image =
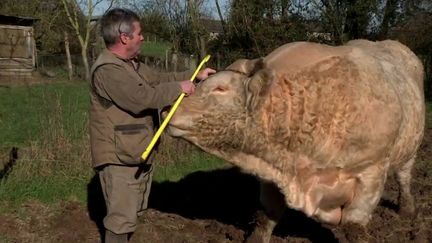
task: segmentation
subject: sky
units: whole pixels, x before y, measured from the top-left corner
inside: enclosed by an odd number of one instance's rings
[[[101,15],[107,10],[110,1],[105,0],[98,4],[95,10],[94,15],[97,16]],[[205,0],[206,8],[208,8],[211,13],[213,18],[218,19],[217,9],[216,8],[215,1],[213,0]],[[224,15],[225,10],[227,9],[227,5],[229,0],[219,0],[219,2],[221,9],[221,10]]]

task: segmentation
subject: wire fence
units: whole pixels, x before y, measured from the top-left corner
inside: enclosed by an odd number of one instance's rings
[[[166,52],[165,56],[161,57],[149,56],[140,56],[139,60],[149,66],[161,72],[174,72],[188,70],[195,70],[199,61],[197,57],[190,55]],[[36,64],[36,70],[40,73],[49,76],[55,76],[61,73],[67,73],[68,68],[67,65],[67,59],[65,54],[38,54]],[[71,59],[73,72],[73,76],[84,79],[85,77],[85,71],[83,63],[82,56],[78,54],[71,55]],[[87,58],[90,66],[96,61],[97,56],[92,55]],[[219,69],[216,65],[218,61],[214,60],[209,62],[208,66]]]
[[[140,61],[162,72],[172,72],[188,70],[194,70],[201,59],[195,56],[167,51],[164,56],[140,56]],[[59,75],[63,75],[67,76],[68,72],[66,54],[50,54],[38,53],[36,61],[36,70],[43,75],[50,77],[55,77]],[[428,55],[421,55],[420,58],[424,64],[425,72],[425,79],[424,83],[425,95],[428,100],[432,100],[432,57]],[[212,53],[212,57],[206,65],[217,70],[221,70],[231,63],[235,56],[234,54],[222,57],[219,53]],[[79,54],[73,54],[71,57],[73,72],[73,76],[81,79],[85,79],[85,71],[81,55]],[[92,51],[88,58],[90,67],[97,57],[97,55]]]

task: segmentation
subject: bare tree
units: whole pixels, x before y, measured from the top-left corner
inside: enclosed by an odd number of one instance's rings
[[[94,27],[95,26],[91,24],[91,20],[96,7],[105,0],[62,0],[63,5],[70,23],[73,28],[78,39],[81,47],[81,54],[84,67],[85,71],[85,79],[88,80],[90,79],[90,69],[88,61],[88,49],[90,38],[91,32]],[[114,0],[109,0],[109,5],[108,10],[113,4]],[[85,13],[81,10],[81,6],[85,9]]]
[[[167,19],[169,23],[170,40],[173,44],[173,50],[178,51],[180,47],[180,36],[179,38],[180,31],[187,21],[186,4],[180,1],[172,0],[155,0],[156,6],[162,13]]]
[[[314,7],[320,12],[320,19],[325,23],[326,29],[331,31],[336,44],[341,44],[351,39],[363,38],[367,38],[371,31],[371,25],[373,17],[376,15],[381,3],[380,0],[321,0],[317,1],[314,1],[315,5]]]
[[[187,3],[188,22],[190,27],[190,34],[192,35],[195,42],[195,46],[199,48],[201,58],[205,56],[206,54],[206,45],[205,47],[206,42],[204,39],[202,26],[200,24],[201,15],[199,10],[203,3],[203,1],[201,0],[188,0]]]
[[[164,31],[167,31],[169,36],[169,40],[173,45],[173,50],[178,50],[179,45],[178,30],[182,26],[183,26],[187,19],[186,16],[186,10],[185,6],[184,1],[170,0],[123,0],[121,5],[132,9],[140,15],[141,20],[144,24],[144,32],[147,34],[152,31],[164,28]],[[146,25],[149,18],[153,17],[160,20],[158,22],[151,26]],[[160,30],[158,34],[162,34]]]
[[[165,28],[169,31],[169,40],[173,45],[174,52],[180,50],[191,53],[198,53],[202,56],[206,51],[207,33],[201,22],[203,17],[208,15],[205,9],[207,3],[209,3],[214,0],[131,0],[127,1],[123,1],[123,5],[130,7],[140,14],[144,23],[149,16],[157,16],[166,24]],[[144,31],[154,28],[155,26],[144,26]]]
[[[225,21],[221,11],[220,5],[218,0],[215,0],[215,4],[217,9],[218,15],[221,22],[221,23],[224,33],[226,33],[226,29],[227,31]]]
[[[22,16],[29,16],[38,19],[34,25],[34,35],[38,48],[41,53],[57,53],[63,50],[62,46],[57,43],[62,42],[64,37],[63,35],[64,31],[70,32],[69,24],[61,2],[57,0],[0,0],[0,14]],[[77,47],[71,43],[71,49]]]

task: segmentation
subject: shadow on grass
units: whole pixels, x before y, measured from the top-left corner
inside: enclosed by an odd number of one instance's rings
[[[259,202],[259,183],[255,177],[241,173],[239,169],[233,168],[215,170],[207,172],[196,172],[188,175],[178,182],[171,182],[153,183],[149,201],[149,207],[164,212],[177,214],[190,219],[204,219],[208,220],[212,219],[228,225],[233,225],[244,231],[249,235],[255,226],[254,217],[257,211],[262,209]],[[325,228],[315,221],[305,216],[304,214],[294,210],[287,210],[282,220],[275,229],[275,235],[282,237],[290,236],[295,237],[307,238],[313,242],[337,242],[332,232]]]
[[[153,182],[149,202],[149,207],[162,212],[177,214],[190,219],[195,219],[216,220],[222,223],[235,226],[244,231],[249,235],[255,226],[255,216],[258,210],[262,210],[259,201],[259,183],[255,177],[242,173],[236,168],[214,170],[207,172],[195,172],[188,175],[178,182]],[[323,228],[320,224],[297,211],[288,209],[282,220],[275,229],[275,235],[282,237],[290,236],[295,237],[307,238],[313,242],[337,242],[330,230]],[[88,209],[90,217],[97,225],[102,237],[104,232],[103,223],[103,218],[106,214],[106,209],[102,192],[98,176],[96,174],[88,185]]]
[[[95,222],[98,228],[99,233],[102,240],[104,235],[105,230],[103,224],[103,219],[106,214],[106,208],[101,186],[98,174],[95,174],[92,178],[87,186],[87,205],[90,219]]]
[[[12,171],[13,167],[16,163],[18,159],[18,148],[16,147],[12,147],[8,154],[8,160],[4,161],[0,161],[0,180],[7,177],[10,172]]]

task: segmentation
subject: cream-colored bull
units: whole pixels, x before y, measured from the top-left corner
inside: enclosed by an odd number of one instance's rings
[[[250,241],[269,242],[274,227],[287,206],[298,210],[322,222],[364,228],[368,222],[381,197],[389,169],[395,169],[401,189],[399,204],[402,213],[414,214],[414,201],[410,191],[411,170],[423,135],[425,110],[423,92],[423,68],[421,62],[408,48],[396,41],[371,42],[364,40],[354,40],[344,46],[336,47],[304,42],[291,43],[280,47],[262,59],[236,61],[225,70],[215,74],[199,85],[195,94],[185,99],[170,123],[171,134],[188,140],[205,150],[230,162],[262,179],[261,200],[266,210],[267,216],[250,237]],[[271,187],[276,184],[284,200],[278,200],[278,191]]]

